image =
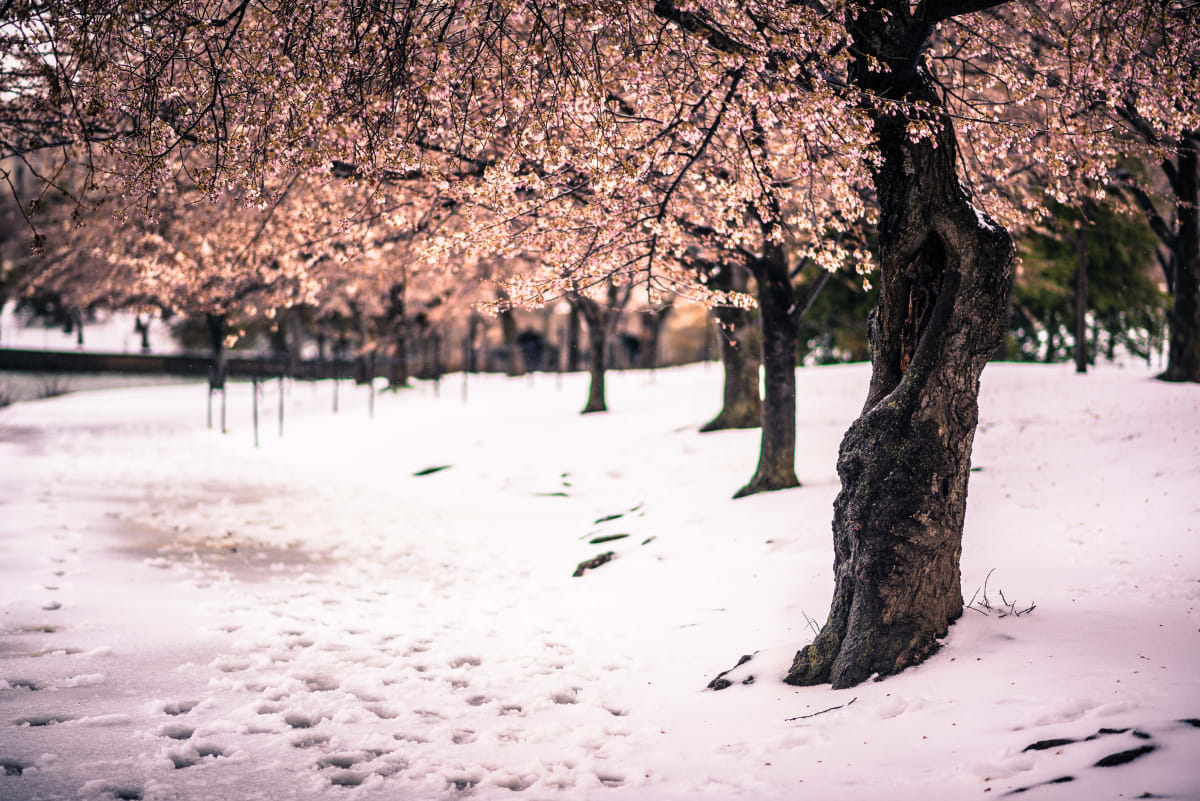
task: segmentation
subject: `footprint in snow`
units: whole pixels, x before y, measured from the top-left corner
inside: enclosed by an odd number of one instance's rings
[[[186,714],[196,707],[197,701],[181,701],[179,702],[168,702],[162,706],[161,711],[165,714],[172,716],[177,716]]]
[[[330,692],[338,689],[340,685],[338,681],[329,676],[317,674],[297,677],[305,686],[310,692]]]
[[[569,688],[554,693],[550,696],[555,704],[564,705],[570,705],[578,703],[578,688]]]
[[[64,723],[75,719],[73,716],[57,714],[47,714],[43,715],[33,715],[17,719],[12,723],[17,726],[44,727]]]
[[[172,762],[176,770],[180,770],[195,766],[203,762],[205,758],[219,758],[226,755],[225,749],[217,744],[207,743],[179,750],[168,751],[167,756]]]
[[[293,728],[300,729],[305,729],[314,727],[323,720],[323,715],[311,715],[303,713],[291,712],[284,716],[284,722]]]
[[[340,771],[329,778],[331,786],[353,787],[361,785],[367,776],[367,772],[347,771]]]
[[[4,776],[22,776],[24,771],[32,767],[32,763],[6,758],[0,758],[0,770],[2,770]]]
[[[156,732],[159,736],[175,740],[186,740],[191,738],[196,728],[185,724],[175,723],[168,723],[159,726]]]
[[[380,719],[389,720],[397,718],[400,714],[395,709],[385,704],[379,703],[363,705],[365,709]]]
[[[1084,742],[1091,742],[1103,738],[1125,739],[1128,747],[1116,750],[1102,757],[1089,767],[1096,769],[1111,769],[1127,765],[1159,750],[1159,746],[1154,740],[1153,735],[1141,729],[1128,727],[1124,728],[1102,728],[1093,734],[1080,738],[1051,738],[1034,742],[1022,749],[1022,753],[1054,750],[1056,754],[1066,753],[1069,746]],[[1064,775],[1050,780],[1010,790],[1006,795],[1022,794],[1040,786],[1069,783],[1077,780],[1074,776]],[[1177,720],[1175,729],[1185,727],[1200,728],[1200,719],[1188,719]],[[1148,793],[1141,797],[1156,797]]]
[[[338,768],[344,770],[349,769],[363,760],[363,755],[350,753],[341,753],[339,754],[332,754],[321,758],[315,764],[319,769]]]
[[[473,730],[467,729],[457,729],[452,734],[451,739],[454,744],[460,745],[474,743],[477,739],[477,735]]]
[[[331,737],[324,735],[314,735],[306,735],[294,738],[291,742],[292,746],[296,748],[318,748],[328,744]]]
[[[596,776],[600,783],[607,787],[619,787],[624,784],[624,777],[613,773],[597,773]]]

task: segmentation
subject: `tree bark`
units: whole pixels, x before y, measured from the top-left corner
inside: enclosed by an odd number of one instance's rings
[[[1180,148],[1171,182],[1176,198],[1176,214],[1177,224],[1172,245],[1172,304],[1168,314],[1169,337],[1167,367],[1159,378],[1167,381],[1200,382],[1200,203],[1198,157],[1200,142],[1196,137],[1185,137]]]
[[[759,328],[754,312],[748,309],[729,307],[718,307],[711,310],[717,324],[724,372],[722,409],[716,417],[701,427],[700,432],[759,427],[762,423],[762,402],[760,388],[761,345]],[[735,265],[723,264],[710,278],[709,286],[718,291],[745,291],[747,287],[746,272]]]
[[[977,423],[979,375],[1004,336],[1004,313],[1015,251],[1008,233],[975,209],[959,180],[954,129],[946,115],[933,117],[935,140],[909,138],[913,102],[938,110],[941,102],[921,53],[923,39],[903,48],[912,19],[908,1],[857,7],[848,25],[858,57],[853,78],[866,93],[899,101],[875,112],[873,122],[883,160],[873,175],[880,205],[880,301],[869,323],[873,375],[864,409],[843,438],[837,465],[842,487],[834,505],[835,585],[829,618],[812,644],[799,651],[784,681],[799,685],[830,682],[836,688],[850,687],[872,676],[888,676],[928,658],[963,609],[959,563],[972,443]],[[892,68],[885,73],[871,72],[866,57],[879,59]]]
[[[764,491],[780,490],[800,486],[794,469],[796,436],[795,399],[795,378],[797,330],[795,300],[785,253],[781,247],[766,240],[763,256],[753,261],[751,267],[758,288],[759,314],[761,333],[763,373],[762,430],[758,465],[752,479],[733,496],[738,498]]]

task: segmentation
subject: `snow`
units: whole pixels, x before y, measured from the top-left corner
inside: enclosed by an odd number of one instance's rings
[[[832,587],[830,523],[838,442],[864,398],[868,373],[863,364],[798,370],[798,489],[731,501],[757,460],[757,431],[696,432],[718,409],[721,371],[702,366],[609,375],[609,414],[578,416],[587,378],[472,376],[464,402],[460,377],[376,397],[372,419],[365,389],[343,381],[336,415],[331,384],[287,384],[283,437],[276,422],[278,384],[262,387],[259,448],[252,443],[250,384],[230,384],[227,434],[206,430],[203,384],[98,391],[12,405],[0,414],[0,799],[169,799],[915,799],[996,796],[1024,788],[1032,799],[1200,798],[1200,615],[1200,387],[1158,383],[1141,367],[1104,368],[1076,377],[1064,366],[994,364],[985,371],[963,555],[964,596],[977,601],[926,665],[848,690],[787,687],[779,679],[826,612]],[[572,578],[576,564],[611,549],[613,561]],[[748,653],[720,693],[704,687]],[[1133,761],[1105,768],[1096,763],[1128,751]],[[1001,592],[1013,609],[1033,612],[1001,616]],[[985,580],[992,613],[978,608]]]
[[[49,326],[40,321],[30,321],[27,316],[16,312],[16,302],[0,303],[0,346],[5,348],[39,350],[79,351],[110,353],[139,353],[141,346],[141,336],[134,328],[137,317],[133,313],[98,311],[96,319],[84,321],[84,345],[77,345],[77,332],[65,332],[61,326]],[[180,347],[171,336],[170,326],[161,319],[148,317],[149,339],[153,354],[171,354],[180,352]]]

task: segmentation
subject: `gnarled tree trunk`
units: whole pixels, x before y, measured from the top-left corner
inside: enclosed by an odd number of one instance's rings
[[[713,308],[712,314],[717,324],[724,372],[722,409],[716,417],[700,428],[702,432],[759,427],[762,423],[762,401],[760,391],[761,348],[758,324],[755,313],[748,309],[724,306]],[[719,291],[745,291],[747,287],[746,272],[733,264],[723,264],[710,276],[709,287]]]
[[[1008,233],[975,209],[958,178],[955,135],[949,118],[935,118],[936,141],[908,137],[909,103],[942,105],[921,54],[921,37],[904,47],[911,12],[906,1],[858,8],[858,16],[848,22],[859,57],[855,78],[861,89],[899,102],[873,118],[883,160],[874,177],[880,205],[881,295],[869,327],[873,374],[865,406],[842,440],[837,467],[843,486],[835,502],[835,591],[828,620],[813,643],[798,652],[785,681],[799,685],[831,682],[837,688],[896,673],[927,658],[963,611],[959,562],[980,373],[1004,336],[1004,314],[1015,252]],[[893,67],[886,75],[868,70],[867,55]]]
[[[760,492],[799,487],[794,467],[796,436],[795,399],[795,376],[797,331],[794,296],[785,253],[781,247],[768,241],[765,245],[763,256],[753,261],[751,267],[758,288],[759,314],[762,340],[763,392],[761,421],[762,427],[759,461],[754,475],[749,482],[733,496],[737,498]]]

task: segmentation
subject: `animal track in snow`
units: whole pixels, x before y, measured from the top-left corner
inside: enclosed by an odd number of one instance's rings
[[[197,702],[193,701],[182,701],[180,702],[168,702],[162,706],[161,711],[165,714],[173,716],[177,716],[186,714],[196,707]]]

